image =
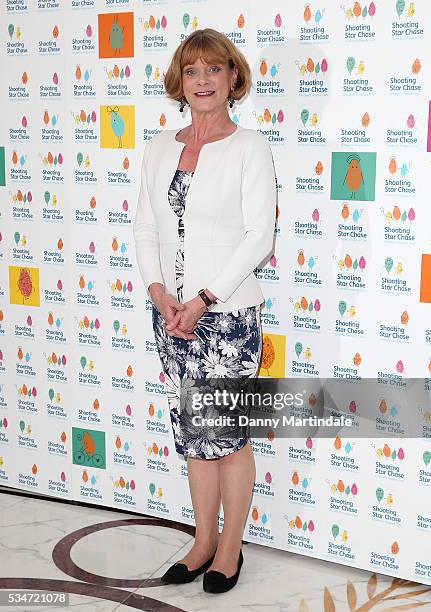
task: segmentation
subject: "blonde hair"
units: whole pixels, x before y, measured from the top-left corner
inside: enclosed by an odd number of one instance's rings
[[[172,99],[179,101],[183,98],[184,94],[182,86],[182,67],[193,63],[200,58],[207,64],[228,63],[230,69],[237,68],[238,72],[236,84],[232,95],[235,100],[241,99],[248,91],[251,85],[251,73],[249,65],[244,56],[229,39],[226,35],[210,28],[205,28],[192,33],[177,47],[164,77],[164,85],[167,96]]]

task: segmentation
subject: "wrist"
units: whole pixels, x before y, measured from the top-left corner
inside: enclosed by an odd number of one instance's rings
[[[148,292],[152,300],[156,299],[157,298],[161,295],[165,293],[165,288],[163,284],[159,283],[152,283],[148,288]]]
[[[199,295],[198,295],[193,299],[197,309],[199,310],[203,310],[201,311],[204,312],[208,310],[208,308]]]
[[[198,293],[198,298],[204,305],[206,310],[211,310],[214,306],[216,303],[216,299],[212,299],[210,296],[214,296],[212,297],[215,298],[215,296],[209,292],[207,293],[206,289],[200,289]],[[207,294],[210,293],[210,295]]]

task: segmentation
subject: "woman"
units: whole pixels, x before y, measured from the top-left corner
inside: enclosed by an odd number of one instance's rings
[[[180,112],[187,103],[191,111],[191,124],[180,130],[168,130],[157,134],[145,148],[134,232],[139,269],[153,305],[153,326],[158,350],[165,376],[176,450],[187,459],[188,475],[196,525],[195,544],[184,558],[169,569],[162,579],[169,583],[187,583],[204,571],[204,590],[213,593],[227,591],[236,584],[243,559],[241,550],[242,536],[251,500],[255,474],[254,458],[247,436],[235,437],[226,427],[217,437],[192,422],[190,409],[180,409],[180,393],[190,379],[201,380],[213,377],[246,378],[256,376],[261,352],[260,308],[264,298],[253,270],[272,253],[276,204],[276,182],[270,147],[261,133],[233,124],[226,108],[245,95],[251,84],[250,69],[244,57],[225,35],[209,28],[195,31],[178,46],[165,76],[165,87],[168,97],[180,102]],[[224,512],[224,526],[220,537],[217,522],[221,500]]]

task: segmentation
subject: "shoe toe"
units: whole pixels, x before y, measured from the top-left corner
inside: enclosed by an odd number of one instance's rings
[[[166,583],[179,583],[183,582],[187,579],[189,574],[188,569],[186,565],[181,563],[177,563],[170,567],[161,578],[162,581]]]
[[[210,593],[221,593],[226,592],[235,586],[237,583],[243,561],[242,551],[240,552],[237,571],[233,576],[228,577],[224,574],[216,570],[212,570],[204,574],[203,587],[204,591]]]
[[[204,576],[203,587],[206,592],[213,593],[218,593],[222,592],[226,589],[227,583],[227,577],[222,573],[218,571],[213,570],[205,573]]]

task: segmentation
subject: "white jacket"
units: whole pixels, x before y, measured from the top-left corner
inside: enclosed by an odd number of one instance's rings
[[[200,288],[207,288],[219,299],[213,311],[223,312],[260,304],[265,300],[253,270],[272,253],[273,247],[277,196],[274,166],[270,147],[262,133],[238,125],[236,131],[224,139],[203,145],[187,194],[184,215],[184,264],[183,297],[184,302],[196,296]],[[177,167],[184,144],[175,139],[178,129],[161,132],[146,144],[142,165],[140,190],[135,221],[133,226],[138,264],[146,289],[155,281],[164,284],[167,291],[176,297],[175,258],[179,244],[178,229],[178,218],[168,202],[168,191]]]

